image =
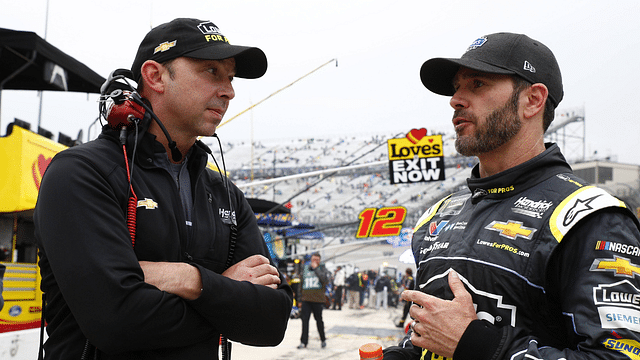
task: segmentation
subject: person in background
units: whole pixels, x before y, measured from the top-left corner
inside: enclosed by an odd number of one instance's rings
[[[231,340],[257,346],[275,346],[283,340],[292,306],[292,290],[272,263],[254,214],[243,194],[225,175],[207,168],[210,150],[197,138],[214,134],[235,94],[232,82],[236,77],[252,79],[263,75],[267,67],[266,55],[258,48],[233,45],[211,21],[180,18],[153,28],[142,41],[130,71],[114,72],[103,88],[103,98],[124,95],[122,89],[108,90],[116,82],[137,81],[137,88],[124,86],[129,98],[102,115],[107,121],[98,139],[58,153],[51,162],[43,178],[34,214],[35,234],[40,251],[41,287],[46,296],[46,317],[48,338],[44,346],[45,359],[79,359],[83,356],[105,359],[217,359],[221,333]],[[111,110],[128,120],[129,127],[114,126]],[[131,112],[134,104],[145,111]],[[127,220],[136,215],[135,226]]]
[[[376,293],[376,302],[375,309],[380,309],[381,305],[384,309],[388,309],[388,298],[389,290],[391,287],[391,281],[385,272],[380,273],[375,282],[374,288]]]
[[[334,300],[332,308],[334,310],[341,310],[343,297],[343,292],[345,285],[345,270],[340,266],[338,266],[334,276]]]
[[[414,290],[415,282],[413,276],[413,271],[411,268],[407,268],[404,275],[401,280],[401,290],[400,288],[401,294],[405,290]],[[411,302],[403,300],[404,305],[403,308],[403,313],[398,324],[396,326],[402,329],[405,325],[405,321],[409,312],[411,306]]]
[[[301,313],[302,327],[301,342],[297,349],[306,348],[308,343],[310,317],[312,313],[316,322],[317,328],[320,337],[322,349],[326,347],[326,339],[322,314],[325,301],[325,290],[329,282],[328,276],[328,272],[323,264],[321,264],[321,257],[319,253],[313,253],[308,264],[305,264],[301,281],[302,285],[301,298]]]
[[[359,307],[360,309],[364,309],[364,304],[367,297],[367,291],[369,284],[369,278],[368,271],[363,271],[365,272],[359,272],[358,274],[359,284],[358,282],[359,290]]]
[[[360,281],[359,276],[359,272],[357,267],[352,274],[348,277],[346,281],[347,287],[347,302],[350,309],[359,309],[360,290],[359,281]]]
[[[545,143],[544,138],[564,93],[560,68],[552,51],[542,43],[523,34],[495,33],[479,37],[460,58],[433,58],[423,64],[420,73],[423,84],[433,93],[450,96],[449,104],[453,109],[452,122],[456,132],[455,149],[464,156],[477,156],[479,163],[473,168],[465,188],[433,204],[418,221],[414,229],[412,248],[418,269],[415,290],[404,290],[401,298],[411,302],[412,329],[399,345],[385,349],[384,359],[433,359],[437,358],[514,360],[531,359],[636,359],[640,347],[639,306],[621,298],[636,298],[640,293],[640,279],[637,274],[640,258],[640,222],[623,202],[574,175],[556,143]],[[429,230],[443,225],[442,230],[435,234]]]

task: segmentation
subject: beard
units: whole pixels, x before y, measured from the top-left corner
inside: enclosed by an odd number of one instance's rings
[[[507,143],[520,131],[522,124],[517,112],[518,108],[520,91],[514,91],[503,107],[497,109],[488,115],[484,124],[479,126],[478,118],[472,114],[466,114],[464,110],[456,110],[454,113],[454,118],[461,116],[465,117],[475,123],[477,127],[475,133],[467,136],[462,136],[457,131],[457,137],[455,141],[455,147],[458,153],[464,156],[475,156],[492,151]]]

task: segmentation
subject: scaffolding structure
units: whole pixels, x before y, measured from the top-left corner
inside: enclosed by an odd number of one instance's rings
[[[569,162],[581,162],[586,160],[586,140],[585,111],[583,106],[578,108],[565,109],[557,111],[555,118],[551,125],[545,134],[545,141],[558,143],[563,153]]]

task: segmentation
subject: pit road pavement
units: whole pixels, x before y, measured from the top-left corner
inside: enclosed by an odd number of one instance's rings
[[[326,360],[359,360],[359,346],[371,342],[380,344],[384,348],[393,345],[397,345],[404,336],[404,330],[395,326],[401,317],[403,304],[401,301],[396,308],[391,307],[378,310],[366,307],[362,309],[349,309],[348,305],[344,305],[341,310],[323,309],[323,316],[327,346],[322,348],[313,314],[310,319],[309,342],[306,349],[296,349],[300,342],[302,323],[300,319],[290,319],[284,340],[277,347],[251,347],[234,342],[232,346],[231,359],[236,360]]]

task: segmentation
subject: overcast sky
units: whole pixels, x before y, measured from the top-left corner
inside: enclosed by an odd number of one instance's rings
[[[428,92],[419,81],[419,69],[424,61],[433,57],[459,57],[476,38],[486,34],[503,31],[523,33],[546,44],[554,52],[562,70],[565,94],[558,110],[584,109],[586,121],[586,155],[612,156],[622,163],[640,164],[640,120],[636,108],[640,98],[640,74],[637,63],[640,58],[640,2],[636,0],[612,1],[499,1],[455,0],[445,1],[255,0],[212,1],[192,0],[136,0],[122,1],[50,0],[48,22],[46,27],[47,0],[0,0],[0,27],[37,32],[51,43],[105,77],[115,68],[129,68],[141,39],[150,28],[178,17],[192,17],[213,21],[232,44],[258,46],[267,54],[269,68],[265,76],[256,80],[235,79],[236,96],[225,117],[230,118],[332,59],[337,59],[338,66],[332,62],[220,128],[217,133],[224,140],[258,140],[338,136],[366,132],[393,135],[416,128],[452,132],[450,99]],[[41,126],[56,133],[63,132],[73,137],[83,128],[85,141],[89,126],[97,116],[97,95],[44,93]],[[1,135],[8,124],[15,117],[37,124],[39,101],[34,92],[2,91]],[[572,129],[582,136],[582,127]]]

